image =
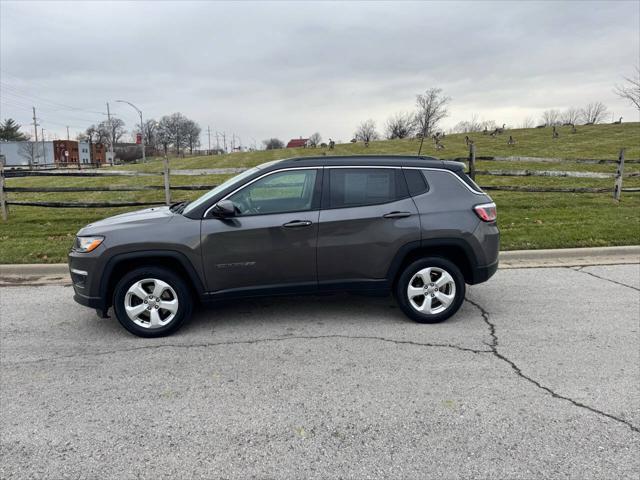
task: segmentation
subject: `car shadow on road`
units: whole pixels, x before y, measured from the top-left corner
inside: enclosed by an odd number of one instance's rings
[[[308,326],[320,326],[333,324],[369,327],[396,325],[417,325],[405,316],[391,295],[383,296],[371,296],[352,294],[332,294],[330,295],[307,295],[251,298],[231,301],[222,301],[200,306],[195,309],[193,317],[179,332],[191,334],[199,332],[232,328],[244,329],[265,326],[289,325],[295,324],[301,328]],[[466,321],[472,312],[463,307],[461,311],[445,322],[450,325]]]

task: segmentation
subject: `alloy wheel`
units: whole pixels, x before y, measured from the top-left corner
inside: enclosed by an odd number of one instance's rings
[[[456,286],[452,275],[442,268],[436,267],[427,267],[416,272],[412,277],[407,286],[407,295],[409,300],[409,304],[417,311],[423,314],[432,315],[441,313],[448,309],[450,305],[454,302],[456,293]]]
[[[139,326],[144,328],[153,329],[164,327],[172,321],[178,311],[179,303],[177,295],[174,289],[167,283],[161,280],[152,278],[147,278],[135,282],[129,288],[126,293],[124,303],[126,313],[130,320]]]

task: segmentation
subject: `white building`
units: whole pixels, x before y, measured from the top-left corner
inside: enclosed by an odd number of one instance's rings
[[[82,164],[87,164],[91,163],[91,159],[90,146],[89,142],[80,141],[78,142],[79,158],[79,162]]]
[[[0,141],[0,154],[5,155],[6,167],[25,166],[50,165],[55,163],[53,142],[49,141],[42,142],[20,141]]]

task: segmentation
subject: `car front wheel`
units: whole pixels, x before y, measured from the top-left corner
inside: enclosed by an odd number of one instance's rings
[[[169,335],[174,332],[190,317],[192,310],[192,301],[189,289],[183,279],[168,269],[156,267],[142,267],[134,270],[125,275],[115,287],[113,303],[116,316],[119,322],[130,332],[140,337],[157,337]]]
[[[465,296],[465,281],[460,269],[452,262],[444,258],[438,257],[430,257],[415,261],[406,267],[400,276],[396,286],[396,297],[401,308],[408,317],[420,323],[440,323],[455,314],[462,304]]]

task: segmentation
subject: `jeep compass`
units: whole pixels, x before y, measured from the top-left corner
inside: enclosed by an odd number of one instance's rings
[[[465,296],[465,285],[487,281],[497,270],[499,243],[495,204],[464,172],[464,164],[424,157],[384,156],[352,156],[344,157],[310,157],[279,160],[251,168],[221,184],[194,201],[122,214],[87,225],[79,231],[68,259],[76,301],[106,316],[110,307],[124,328],[142,337],[165,336],[177,330],[191,315],[194,303],[245,297],[330,292],[393,293],[405,315],[420,323],[443,322],[459,309]]]

